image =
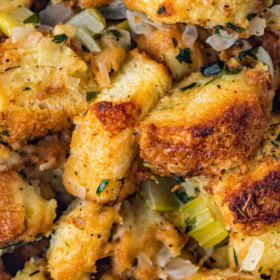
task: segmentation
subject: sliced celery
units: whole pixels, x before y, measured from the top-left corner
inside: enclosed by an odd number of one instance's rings
[[[195,199],[180,207],[179,212],[180,222],[181,226],[185,229],[189,236],[190,236],[197,240],[201,246],[205,248],[209,248],[214,246],[222,241],[228,234],[225,228],[223,223],[222,218],[218,210],[209,200],[206,196],[202,196]]]
[[[106,27],[106,21],[98,10],[94,8],[88,8],[71,18],[67,23],[72,25],[78,28],[80,28],[92,35],[99,33],[105,29]]]
[[[35,14],[32,11],[25,7],[21,7],[11,12],[10,14],[13,18],[19,22],[24,22],[24,20],[25,20]]]
[[[20,23],[11,16],[7,14],[0,14],[0,29],[3,33],[9,37],[11,36],[12,29],[21,25]]]
[[[116,25],[116,27],[120,28],[121,29],[129,31],[130,30],[128,22],[128,20],[125,20]]]
[[[77,28],[76,37],[89,51],[94,52],[100,52],[101,50],[99,46],[95,40],[92,37],[89,32],[81,28]]]
[[[175,194],[171,191],[172,187],[174,187],[174,181],[170,178],[165,178],[157,176],[157,178],[156,176],[158,182],[150,180],[144,181],[141,186],[140,191],[141,196],[142,196],[149,207],[151,209],[155,211],[164,212],[169,212],[178,209],[178,206]]]

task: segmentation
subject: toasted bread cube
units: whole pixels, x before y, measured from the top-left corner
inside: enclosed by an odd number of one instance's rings
[[[2,172],[0,175],[0,247],[12,241],[13,242],[21,241],[30,242],[34,240],[36,235],[41,234],[48,234],[52,227],[55,216],[56,202],[54,199],[47,201],[43,199],[40,195],[36,193],[34,189],[22,180],[21,176],[13,171],[8,172]]]
[[[242,0],[238,1],[232,0],[221,0],[207,1],[197,0],[193,1],[191,0],[172,0],[168,1],[156,0],[149,1],[145,0],[124,0],[124,2],[128,8],[134,10],[145,13],[148,17],[150,19],[157,22],[164,22],[169,24],[180,23],[185,23],[209,27],[225,25],[229,23],[239,27],[246,28],[249,22],[247,18],[248,14],[253,13],[260,13],[264,8],[265,1],[259,0]]]
[[[11,278],[14,280],[47,280],[49,279],[47,271],[47,267],[45,261],[42,259],[35,259],[31,258],[31,260],[26,263],[23,269],[23,270],[18,271],[15,277]]]
[[[271,80],[270,75],[261,63],[253,69],[244,69],[237,74],[231,73],[214,77],[205,77],[200,73],[194,73],[173,88],[170,96],[164,97],[140,125],[138,140],[141,151],[140,156],[153,166],[152,170],[156,173],[165,176],[176,174],[188,177],[199,175],[218,174],[223,170],[230,168],[247,160],[256,150],[263,139],[268,126],[268,118],[274,93],[270,88]]]
[[[135,191],[135,179],[134,172],[130,167],[137,154],[137,146],[136,137],[134,133],[134,128],[164,94],[170,85],[171,80],[164,67],[136,50],[131,52],[127,61],[117,74],[112,77],[111,86],[102,90],[95,101],[89,104],[89,109],[86,115],[75,118],[76,129],[73,134],[70,155],[65,166],[64,183],[68,192],[82,199],[87,199],[103,203],[107,203],[116,201],[120,195],[124,197]],[[104,184],[107,185],[103,191]]]
[[[87,106],[86,97],[86,91],[91,90],[96,90],[97,86],[92,75],[86,72],[87,68],[85,62],[78,58],[77,54],[64,43],[55,43],[49,35],[43,36],[39,31],[32,31],[29,36],[18,42],[14,43],[9,39],[0,44],[0,111],[0,132],[4,142],[17,147],[25,143],[29,140],[44,136],[51,132],[56,132],[71,125],[73,117],[86,110]]]
[[[173,78],[177,80],[187,76],[193,72],[199,71],[200,67],[206,64],[206,58],[204,53],[202,50],[200,45],[197,41],[192,44],[191,48],[187,48],[188,42],[183,41],[183,34],[184,30],[178,25],[171,25],[164,30],[156,29],[147,35],[140,35],[137,40],[138,48],[143,51],[147,52],[149,54],[155,59],[160,62],[164,62],[168,66],[172,73]],[[190,49],[190,57],[189,61],[181,61],[178,57],[181,51],[186,49]]]
[[[254,236],[262,234],[280,225],[280,161],[279,163],[280,155],[280,115],[278,114],[272,117],[270,121],[269,135],[263,146],[259,149],[257,154],[241,171],[238,169],[228,171],[224,175],[212,182],[212,188],[213,198],[220,209],[227,228],[235,232],[241,232],[248,236]]]
[[[111,232],[112,224],[120,222],[120,216],[114,208],[110,207],[102,207],[101,205],[91,202],[86,202],[77,200],[70,205],[67,211],[59,220],[51,239],[50,246],[47,252],[48,265],[48,269],[53,280],[66,280],[70,279],[74,280],[89,279],[90,273],[95,272],[95,263],[101,256],[105,243],[108,242]]]

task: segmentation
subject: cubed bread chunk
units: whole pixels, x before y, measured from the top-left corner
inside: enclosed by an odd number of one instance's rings
[[[173,79],[178,80],[185,77],[193,72],[199,71],[200,67],[206,64],[206,58],[204,53],[198,41],[194,42],[189,42],[183,38],[184,29],[179,25],[171,25],[164,28],[164,30],[154,29],[151,33],[147,34],[140,35],[137,39],[138,48],[143,51],[147,52],[153,58],[160,62],[164,63],[168,66],[172,73]],[[190,56],[188,60],[184,61],[180,61],[180,53],[185,52],[190,52]]]
[[[140,124],[138,139],[141,151],[140,156],[153,166],[152,170],[159,175],[168,176],[176,174],[188,177],[199,175],[218,174],[222,171],[244,162],[254,153],[263,140],[268,127],[268,120],[274,91],[270,90],[271,84],[270,74],[266,70],[261,62],[253,69],[243,68],[242,72],[209,77],[205,77],[200,73],[194,73],[173,88],[170,95],[160,100],[156,107]]]
[[[249,22],[247,18],[248,14],[253,13],[259,13],[264,9],[265,1],[261,0],[216,0],[212,1],[194,0],[148,0],[124,0],[124,2],[129,9],[135,10],[147,14],[148,18],[154,21],[163,22],[170,24],[179,23],[178,22],[209,27],[218,26],[225,26],[228,22],[239,27],[246,28]]]
[[[48,234],[52,227],[55,216],[56,202],[54,199],[47,201],[42,198],[39,194],[35,192],[34,188],[30,186],[25,182],[23,180],[20,175],[13,171],[5,172],[0,173],[0,245],[1,247],[10,242],[16,242],[21,241],[30,242],[34,240],[36,235],[41,234]]]
[[[76,127],[72,138],[70,155],[65,166],[65,171],[63,180],[68,192],[82,199],[87,199],[103,203],[115,202],[120,196],[125,197],[136,190],[134,169],[131,163],[135,163],[135,158],[138,150],[135,133],[135,127],[148,113],[157,102],[163,96],[171,84],[171,80],[164,66],[152,60],[147,55],[141,54],[136,50],[131,52],[126,62],[117,74],[112,77],[111,86],[102,90],[95,101],[90,103],[88,112],[83,116],[76,117],[75,120]]]
[[[66,42],[60,43],[55,43],[50,35],[43,36],[39,31],[33,31],[32,25],[29,30],[26,26],[24,32],[31,32],[23,40],[13,43],[12,39],[8,39],[0,45],[0,131],[3,141],[17,147],[25,143],[29,140],[44,136],[51,132],[55,132],[71,126],[72,118],[82,112],[86,111],[87,106],[86,95],[86,90],[96,90],[97,86],[93,76],[87,72],[87,65],[77,55],[72,49],[68,47]]]
[[[48,269],[53,280],[66,280],[70,279],[75,280],[86,279],[90,279],[90,273],[95,272],[95,262],[100,258],[105,244],[110,238],[112,224],[120,222],[120,217],[117,211],[111,207],[102,207],[101,205],[91,202],[86,202],[77,200],[72,203],[66,212],[59,220],[51,239],[50,246],[47,252],[48,265]]]
[[[227,172],[212,183],[212,188],[213,198],[220,209],[226,226],[233,231],[242,233],[249,236],[254,236],[262,234],[280,225],[280,161],[280,127],[279,123],[280,119],[280,115],[274,115],[270,122],[269,136],[265,143],[259,150],[256,156],[248,164],[247,169],[243,170],[235,169]]]

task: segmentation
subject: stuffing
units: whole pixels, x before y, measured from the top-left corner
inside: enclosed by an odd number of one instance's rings
[[[54,199],[47,201],[40,197],[40,195],[36,193],[34,189],[22,180],[21,176],[15,172],[11,171],[9,172],[2,172],[0,178],[0,231],[0,245],[1,247],[10,242],[24,241],[29,242],[33,241],[38,234],[48,234],[53,225],[53,221],[56,215],[55,211],[56,207],[56,202]]]
[[[194,73],[189,77],[173,87],[170,95],[163,98],[145,119],[141,123],[138,130],[138,141],[140,145],[140,156],[151,165],[152,171],[163,176],[169,176],[173,174],[192,177],[198,175],[218,174],[222,171],[243,163],[254,153],[264,138],[264,134],[267,132],[269,115],[271,109],[274,92],[271,88],[271,78],[263,64],[259,63],[254,69],[240,68],[226,72],[220,71],[220,75],[206,77],[199,73]],[[214,64],[204,69],[205,71],[211,70]]]
[[[155,29],[148,34],[144,35],[140,35],[137,39],[137,44],[139,49],[148,53],[153,58],[160,62],[162,62],[168,66],[172,73],[174,79],[178,80],[194,72],[199,71],[200,67],[206,64],[206,58],[204,53],[199,42],[190,42],[190,40],[184,40],[183,36],[184,30],[180,25],[172,25],[167,27],[163,30],[159,29]],[[190,59],[188,62],[182,61],[178,58],[179,53],[186,49],[190,49]]]
[[[13,151],[8,147],[0,143],[0,172],[2,172],[13,169],[17,169],[22,163],[22,160],[17,152]]]
[[[92,90],[96,90],[97,86],[93,76],[87,72],[87,66],[85,62],[78,58],[74,51],[67,46],[68,42],[56,43],[54,38],[49,35],[44,35],[38,31],[34,31],[32,26],[27,25],[17,32],[29,32],[29,35],[18,41],[14,42],[13,37],[0,44],[0,129],[3,141],[17,148],[29,140],[44,136],[51,132],[55,132],[71,126],[72,118],[82,112],[86,111],[87,106],[86,97],[86,91]]]
[[[61,2],[63,1],[67,3],[67,5],[74,6],[72,5],[77,5],[81,7],[82,9],[86,8],[102,6],[102,5],[106,5],[110,4],[113,0],[66,0],[68,1],[62,0],[52,0],[52,2],[57,3],[57,2]]]
[[[26,263],[24,268],[16,274],[17,275],[11,279],[15,280],[50,280],[50,278],[47,271],[47,267],[45,261],[42,259],[35,259],[31,258],[31,260]]]
[[[159,99],[163,96],[171,84],[171,80],[164,67],[143,54],[134,49],[130,54],[128,59],[119,72],[112,76],[110,87],[104,89],[100,92],[95,93],[98,97],[89,103],[89,108],[86,114],[75,118],[76,127],[72,138],[70,155],[65,166],[65,171],[63,179],[64,184],[68,192],[82,199],[87,199],[99,202],[104,204],[116,201],[120,196],[125,197],[136,190],[134,164],[136,164],[137,147],[136,138],[134,131],[136,126],[144,116],[146,116]]]
[[[161,275],[166,274],[159,264],[164,265],[160,261],[160,251],[165,253],[170,260],[180,255],[181,250],[187,240],[176,230],[175,226],[158,213],[149,209],[139,196],[128,201],[127,199],[123,204],[120,213],[124,223],[117,226],[113,235],[112,242],[109,246],[109,249],[112,260],[112,264],[113,274],[123,279],[137,279],[141,280],[148,279],[159,279]]]
[[[0,3],[0,13],[9,13],[14,10],[20,6],[24,6],[28,7],[30,4],[31,0],[14,0],[4,1],[2,0]]]
[[[280,172],[280,166],[279,162],[280,154],[279,144],[280,138],[280,126],[278,124],[280,119],[280,115],[273,115],[270,123],[269,136],[254,158],[250,161],[246,169],[241,170],[237,169],[228,171],[222,176],[212,182],[212,191],[214,200],[220,209],[225,223],[230,230],[241,232],[249,236],[253,236],[262,234],[272,229],[280,224],[280,196],[279,198],[280,184],[279,178]]]
[[[265,1],[261,0],[248,0],[250,1],[242,0],[238,1],[232,0],[216,0],[212,1],[192,0],[168,0],[164,1],[160,0],[154,0],[150,1],[144,0],[124,0],[124,2],[129,9],[136,10],[147,14],[148,18],[154,21],[163,22],[170,24],[178,23],[179,22],[210,27],[225,25],[229,23],[239,27],[246,28],[249,22],[247,18],[248,14],[255,13],[261,13],[264,8]]]
[[[100,257],[103,251],[103,247],[110,237],[112,224],[120,222],[120,216],[114,208],[102,206],[92,202],[85,202],[77,200],[70,205],[67,211],[59,220],[54,229],[49,248],[47,252],[48,266],[49,271],[53,280],[66,280],[70,279],[75,280],[86,279],[90,279],[90,273],[95,272],[95,263]]]

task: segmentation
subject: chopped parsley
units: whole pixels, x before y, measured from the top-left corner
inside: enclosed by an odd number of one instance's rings
[[[187,203],[194,199],[194,197],[189,197],[187,193],[185,192],[183,192],[175,191],[175,194],[178,199],[182,202],[186,204]]]
[[[215,34],[220,35],[220,30],[224,30],[225,28],[223,26],[219,25],[215,26],[214,25]]]
[[[177,185],[178,184],[185,182],[185,178],[184,180],[183,176],[174,176],[174,179]]]
[[[177,47],[178,43],[176,39],[177,38],[172,37],[172,41],[175,49]]]
[[[195,229],[196,225],[196,218],[189,219],[189,217],[186,221],[186,228],[185,233],[188,233],[194,229]]]
[[[165,7],[163,6],[162,6],[158,9],[157,14],[160,15],[165,11]]]
[[[273,20],[270,20],[272,21],[269,21],[268,25],[269,23],[269,25],[277,23]]]
[[[258,270],[259,273],[261,273],[263,268],[261,265]]]
[[[176,58],[180,63],[184,62],[188,64],[191,64],[192,62],[191,56],[191,52],[190,48],[185,48],[183,49],[179,49],[179,53],[176,57]]]
[[[70,246],[66,241],[65,244],[67,247],[71,247]]]
[[[271,143],[277,150],[279,147],[279,145],[273,141],[271,141]]]
[[[239,265],[238,260],[235,249],[233,247],[233,253],[235,265],[237,268]]]
[[[29,273],[29,277],[31,277],[41,272],[39,271],[41,270],[37,270],[35,271],[30,274]]]
[[[118,40],[121,38],[121,34],[120,31],[113,29],[115,30],[111,29],[106,31],[108,32],[106,33],[109,33],[116,37],[117,41]]]
[[[227,23],[226,26],[227,27],[237,32],[238,33],[243,33],[241,32],[245,31],[245,29],[241,27],[236,26],[231,23]]]
[[[22,22],[25,24],[29,23],[33,24],[37,24],[40,23],[40,18],[38,14],[36,13],[34,13],[34,14],[27,18]]]
[[[108,184],[110,180],[109,179],[105,179],[103,180],[102,180],[98,187],[96,192],[99,197],[100,195],[104,190]]]
[[[9,132],[6,130],[4,130],[0,133],[4,136],[9,137]]]
[[[256,60],[257,60],[257,55],[256,57],[257,49],[258,48],[254,47],[252,48],[251,48],[245,51],[240,52],[237,59],[241,62],[244,57],[249,56]]]
[[[62,43],[67,41],[68,37],[64,32],[63,34],[61,34],[55,35],[52,41],[53,42],[58,43],[56,44]]]
[[[89,91],[91,92],[86,92],[86,101],[88,102],[94,98],[95,98],[101,93],[98,91]]]
[[[190,84],[189,85],[184,87],[179,90],[182,92],[183,92],[187,90],[191,89],[197,86],[199,86],[199,84],[195,82],[194,82]]]
[[[251,13],[247,15],[247,19],[250,21],[258,15],[255,13]]]

